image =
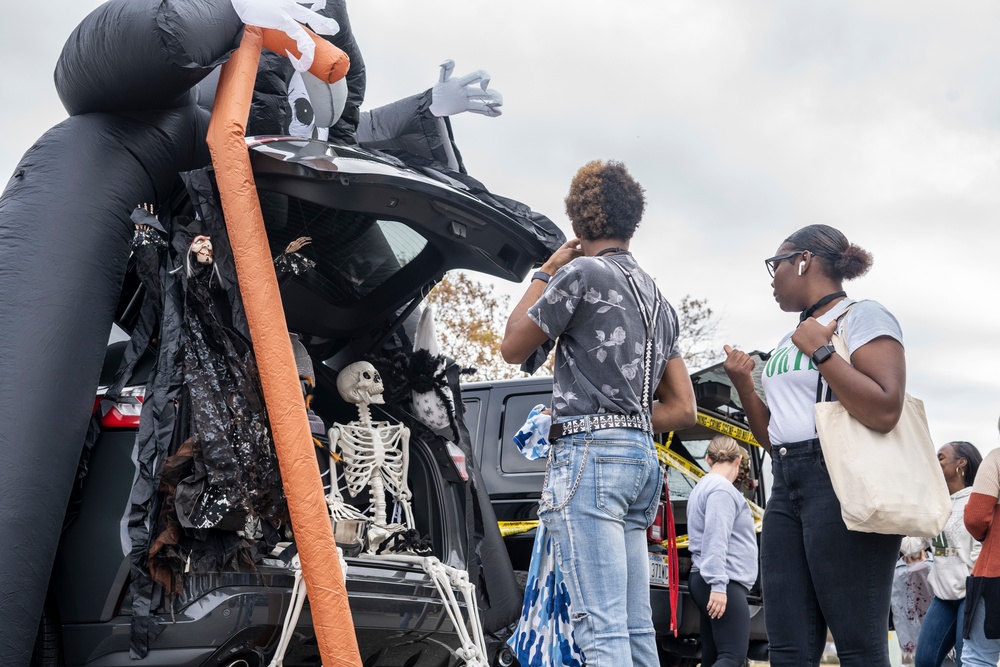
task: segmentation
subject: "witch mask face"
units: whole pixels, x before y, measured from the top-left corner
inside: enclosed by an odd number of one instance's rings
[[[212,242],[210,236],[200,235],[195,237],[190,246],[190,251],[194,256],[197,263],[204,265],[209,265],[213,263],[214,259]]]

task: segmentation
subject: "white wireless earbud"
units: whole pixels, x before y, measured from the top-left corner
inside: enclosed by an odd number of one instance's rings
[[[803,272],[804,267],[806,263],[804,259],[803,261],[800,262],[798,269],[798,275],[801,276]]]

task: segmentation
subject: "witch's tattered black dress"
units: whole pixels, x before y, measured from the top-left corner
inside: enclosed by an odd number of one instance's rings
[[[226,322],[230,308],[213,267],[190,262],[193,274],[178,276],[182,294],[177,350],[182,376],[173,442],[180,444],[164,461],[160,476],[160,491],[165,494],[149,553],[149,566],[154,579],[170,592],[178,593],[184,571],[208,571],[234,564],[246,542],[262,537],[266,525],[277,530],[287,519],[277,462],[269,432],[255,359],[247,341]],[[152,230],[136,230],[137,273],[148,289],[148,298],[159,299],[160,259],[165,251]],[[171,336],[161,324],[161,338]]]
[[[155,347],[155,365],[149,378],[136,449],[138,475],[132,492],[129,532],[133,547],[131,599],[133,617],[132,656],[142,658],[161,627],[151,613],[167,600],[186,596],[185,585],[203,573],[254,570],[254,564],[281,538],[289,520],[252,347],[241,331],[247,329],[221,221],[211,229],[216,263],[208,266],[184,260],[192,236],[204,233],[201,221],[173,220],[172,248],[159,232],[145,225],[137,228],[133,246],[137,274],[147,290],[140,319],[125,356],[132,362]],[[132,373],[127,362],[110,394]]]

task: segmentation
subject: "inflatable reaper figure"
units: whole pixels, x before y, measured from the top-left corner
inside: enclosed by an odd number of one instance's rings
[[[256,534],[255,517],[264,533],[285,520],[271,480],[276,471],[263,443],[270,436],[282,454],[282,467],[315,456],[310,446],[298,447],[278,429],[279,417],[296,411],[272,405],[272,433],[268,435],[260,420],[239,423],[239,434],[225,431],[217,420],[224,409],[245,416],[258,400],[253,368],[224,223],[200,216],[210,231],[181,237],[181,221],[164,219],[180,194],[178,176],[209,165],[208,128],[217,84],[219,68],[232,63],[246,37],[266,31],[246,133],[315,136],[390,154],[428,176],[447,182],[510,214],[554,251],[564,239],[552,223],[520,203],[492,194],[466,174],[446,116],[463,110],[495,117],[501,102],[484,72],[452,77],[453,63],[445,63],[433,89],[362,114],[366,72],[343,0],[310,3],[313,11],[287,0],[108,0],[84,19],[68,39],[55,69],[55,86],[69,117],[41,137],[19,163],[0,199],[0,372],[18,381],[18,391],[0,393],[0,528],[11,545],[0,554],[0,577],[7,614],[0,630],[0,665],[28,664],[69,499],[76,476],[108,339],[129,263],[135,227],[128,214],[138,201],[155,202],[172,237],[150,216],[135,250],[150,262],[142,280],[151,295],[159,288],[165,298],[141,304],[142,316],[125,357],[132,363],[149,348],[158,328],[156,377],[150,376],[142,415],[155,414],[160,425],[174,418],[176,428],[140,427],[134,497],[123,519],[138,558],[132,566],[133,657],[144,657],[155,632],[156,591],[143,561],[147,553],[165,564],[157,580],[171,580],[181,559],[197,567],[187,544],[170,536],[186,520],[193,531]],[[333,655],[351,629],[349,614],[336,618],[322,612],[345,602],[331,594],[323,604],[318,598],[333,586],[315,586],[313,620],[323,655]],[[300,498],[311,498],[301,477],[285,487],[300,528],[324,529],[325,515],[310,523]],[[172,482],[175,524],[152,525],[153,511],[161,481]],[[320,564],[333,540],[303,538],[307,576],[326,577]],[[175,409],[214,388],[208,369],[222,368],[224,387],[197,415]],[[187,247],[196,235],[210,236],[214,263],[186,265]],[[324,79],[308,67],[333,45],[346,54]],[[189,400],[179,400],[178,368],[195,374]],[[269,379],[281,356],[259,352],[261,375]],[[236,476],[260,482],[256,491],[241,491],[228,482]],[[496,525],[487,526],[497,554],[505,555]],[[497,606],[496,628],[504,626],[509,609]],[[473,501],[489,512],[483,491]],[[240,401],[220,400],[231,389]],[[57,419],[44,411],[61,405]],[[302,23],[326,37],[307,34]],[[491,554],[476,547],[477,559]]]

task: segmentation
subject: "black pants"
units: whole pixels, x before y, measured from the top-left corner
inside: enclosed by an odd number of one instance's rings
[[[765,617],[772,667],[806,667],[819,665],[829,626],[842,667],[889,667],[887,632],[891,588],[901,537],[851,531],[847,529],[817,440],[772,447],[773,486],[766,508],[761,539],[761,567]]]
[[[749,608],[747,600],[748,590],[741,584],[730,581],[726,591],[727,598],[725,611],[720,618],[712,619],[706,610],[712,588],[697,571],[692,571],[689,578],[689,590],[700,612],[700,630],[702,649],[702,667],[743,667],[747,658],[749,638]]]

